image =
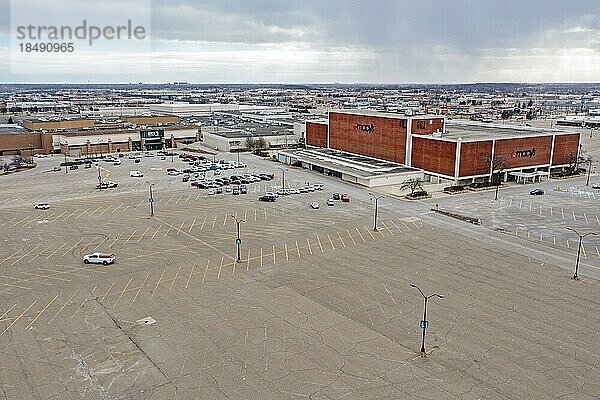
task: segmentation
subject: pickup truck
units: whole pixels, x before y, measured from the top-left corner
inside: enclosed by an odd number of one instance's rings
[[[99,264],[107,265],[113,263],[115,260],[115,256],[114,254],[106,253],[90,253],[92,254],[85,255],[83,258],[83,262],[86,264],[92,263]]]

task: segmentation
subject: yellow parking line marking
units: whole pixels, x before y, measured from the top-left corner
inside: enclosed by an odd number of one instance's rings
[[[60,218],[65,214],[68,212],[66,210],[64,211],[60,214],[57,216],[53,218],[51,222],[55,222],[56,221]],[[47,217],[46,219],[48,219]]]
[[[189,284],[195,268],[196,264],[197,263],[194,263],[191,270],[186,283],[185,288],[186,289],[188,288]]]
[[[220,279],[220,275],[223,267],[224,257],[225,256],[222,256],[221,261],[219,268],[217,279]]]
[[[192,195],[191,194],[186,198],[185,203],[187,203],[189,201]]]
[[[198,200],[201,194],[200,192],[196,197],[195,200]]]
[[[543,233],[540,233],[540,241],[543,241]]]
[[[386,222],[382,221],[382,224],[386,230],[391,234],[389,235],[394,235],[393,233],[388,227],[385,223]]]
[[[244,221],[248,220],[247,219],[247,210],[244,210]]]
[[[177,235],[179,235],[181,232],[181,230],[185,222],[186,221],[182,221],[182,222],[179,228],[178,229]]]
[[[143,233],[139,238],[136,243],[139,243],[148,231],[150,228],[151,227],[147,227],[145,231]]]
[[[248,250],[248,255],[247,260],[246,271],[249,271],[250,259],[250,250]]]
[[[90,216],[94,215],[95,212],[102,209],[102,207],[99,207],[97,208],[88,215],[88,217],[92,217]]]
[[[10,264],[11,266],[15,264],[21,260],[25,257],[29,255],[38,248],[39,248],[39,245],[36,245],[34,248],[27,253],[26,253],[22,256],[17,259]]]
[[[124,247],[134,235],[137,231],[138,230],[134,230],[131,234],[125,241],[123,244]]]
[[[107,211],[112,208],[112,204],[110,205],[100,213],[97,215],[102,215]]]
[[[542,210],[542,206],[540,203],[539,207],[539,211],[540,215],[544,212]]]
[[[42,251],[37,253],[34,257],[29,260],[28,263],[30,263],[41,255],[43,254],[53,246],[49,246],[43,250]]]
[[[342,238],[340,234],[339,233],[338,231],[337,233],[338,237],[340,241],[344,248],[346,247],[345,243]]]
[[[80,304],[78,308],[76,310],[71,316],[71,318],[75,318],[74,317],[79,311],[83,306],[86,301],[88,301],[88,299],[84,299]],[[89,295],[91,296],[97,287],[98,286],[94,286],[94,288],[90,291]]]
[[[170,231],[171,229],[171,225],[169,224],[167,224],[167,228],[168,228],[164,235],[162,236],[165,237],[166,237]]]
[[[348,229],[346,229],[347,233],[348,233],[349,237],[353,243],[353,244],[357,244],[356,243],[353,238]]]
[[[76,221],[78,219],[88,211],[91,209],[89,207],[87,208],[83,211],[76,217],[75,218]]]
[[[260,268],[264,267],[263,266],[263,249],[261,246],[260,253]]]
[[[264,210],[265,218],[266,220],[268,218],[267,214],[267,210]]]
[[[296,247],[298,258],[301,258],[299,247],[297,239],[295,242],[296,246]]]
[[[286,261],[289,261],[288,251],[287,247],[287,243],[284,243],[284,247],[286,259]]]
[[[203,230],[203,228],[206,222],[207,218],[206,215],[205,217],[202,224],[201,225],[200,230]]]
[[[13,310],[12,309],[16,307],[17,306],[16,302],[13,306],[8,309],[5,313],[0,316],[0,321],[2,321],[6,315],[8,315],[9,312]]]
[[[569,249],[570,247],[569,241],[567,238],[566,243],[566,245]]]
[[[191,232],[196,221],[196,219],[195,217],[188,231],[188,233]]]
[[[120,299],[124,293],[127,289],[131,282],[133,278],[132,276],[127,283],[124,288],[115,301],[112,307],[115,308],[117,305]]]
[[[527,231],[527,237],[529,240],[531,236],[531,232],[529,231]]]
[[[161,229],[162,225],[159,225],[154,233],[151,238],[151,240],[153,240],[155,236],[156,236],[160,229]]]
[[[275,246],[274,244],[272,248],[273,252],[272,251],[273,259],[273,263],[275,266],[276,262],[276,255]]]
[[[16,219],[16,217],[13,217],[12,219],[6,222],[1,225],[0,226],[1,227],[10,223]]]
[[[374,238],[373,234],[372,234],[370,229],[365,226],[364,227],[366,231],[371,237],[373,240]]]
[[[1,264],[6,261],[10,259],[22,250],[20,249],[16,251],[8,257],[1,261],[0,260],[0,264]]]
[[[587,224],[588,223],[589,223],[586,213],[584,211],[583,216],[584,214],[584,218]]]
[[[94,240],[96,240],[97,236],[94,236],[92,240],[81,249],[82,253],[88,246],[92,245],[90,244],[93,243]]]
[[[112,248],[114,245],[121,237],[124,233],[125,232],[121,232],[113,241],[110,245],[109,248]]]
[[[38,217],[36,216],[25,224],[24,223],[23,227],[26,227],[33,222],[38,220]]]
[[[217,218],[217,217],[216,215],[213,221],[211,229],[214,229]]]
[[[80,290],[76,290],[71,296],[56,313],[48,322],[48,324],[51,324],[54,320],[67,305],[68,304],[70,303],[73,298],[79,291]]]
[[[175,204],[178,204],[179,202],[183,197],[183,196],[184,195],[180,196],[178,200],[177,200]]]
[[[46,311],[49,306],[57,299],[58,295],[58,293],[36,316],[26,327],[25,330],[29,329],[37,320],[42,314],[42,313]]]
[[[257,221],[257,209],[255,209],[254,212],[254,220]],[[600,225],[600,222],[599,223]]]
[[[355,227],[356,232],[358,233],[361,238],[363,242],[367,242],[366,241],[358,229],[358,228]]]
[[[587,259],[587,256],[583,242],[581,245],[582,253],[584,258]]]
[[[226,226],[227,219],[228,215],[229,214],[225,213],[224,221],[223,222],[223,226]],[[237,214],[236,212],[236,216],[237,218]]]
[[[236,256],[233,257],[232,266],[232,275],[235,275],[235,271],[237,266],[237,260]]]
[[[103,296],[100,300],[100,302],[103,302],[106,297],[112,288],[115,284],[115,282],[114,280],[107,290]]]
[[[169,204],[169,203],[173,198],[175,196],[171,196],[169,200],[165,203],[165,206]]]
[[[148,272],[142,283],[139,287],[132,301],[132,303],[135,302],[138,296],[142,289],[143,288],[145,287],[145,284],[148,278],[150,273]]]
[[[595,246],[596,252],[598,256],[599,259],[600,257],[600,251],[597,246]]]
[[[556,237],[553,237],[553,244],[556,245]]]
[[[409,232],[410,230],[410,229],[402,219],[398,218],[400,221]]]
[[[80,210],[78,209],[75,210],[75,211],[64,218],[63,221],[67,221],[70,218],[76,213]]]
[[[327,234],[328,239],[332,248],[332,250],[335,250],[335,247],[333,243],[329,234]]]
[[[58,248],[47,257],[45,258],[47,259],[51,258],[54,254],[60,250],[66,245],[69,243],[68,241],[64,243]]]
[[[65,256],[75,248],[81,243],[82,239],[81,239],[68,250],[64,253],[62,254],[63,258]]]
[[[36,299],[17,317],[13,320],[11,324],[8,325],[5,329],[5,330],[0,333],[0,337],[5,333],[26,313],[33,305],[37,303],[38,300]]]
[[[179,266],[175,276],[173,279],[169,289],[169,293],[170,293],[173,287],[181,269],[181,266]]]
[[[598,224],[600,227],[600,220],[597,215],[595,217]]]
[[[550,214],[552,218],[553,216],[553,209],[554,208],[550,207]]]
[[[322,244],[318,235],[316,235],[317,240],[319,245],[320,251],[322,253],[323,253],[323,249]]]
[[[564,210],[565,209],[561,208],[561,212],[562,218],[563,220],[565,218],[564,214]]]
[[[529,206],[529,212],[533,211],[532,210],[532,204],[530,201]]]
[[[208,269],[209,269],[210,261],[209,259],[207,262],[207,264],[206,269],[205,269],[202,280],[202,284],[204,284]]]
[[[115,213],[117,209],[119,209],[123,204],[121,203],[117,205],[111,212],[111,213]]]
[[[166,271],[166,269],[163,269],[163,271],[159,279],[156,284],[152,293],[152,296],[153,298],[161,281]]]
[[[573,219],[575,221],[576,221],[576,217],[574,211],[572,211]]]
[[[50,279],[59,280],[57,281],[71,282],[71,280],[48,275],[42,275],[29,272],[21,271],[18,272],[25,275],[27,275],[34,276],[39,278]]]

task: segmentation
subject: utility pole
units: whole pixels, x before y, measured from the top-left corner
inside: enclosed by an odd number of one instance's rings
[[[428,326],[427,315],[427,302],[429,298],[436,296],[440,298],[444,298],[444,296],[436,293],[426,296],[423,292],[418,286],[414,284],[410,284],[410,288],[411,287],[418,289],[422,296],[424,300],[424,304],[423,319],[420,324],[420,328],[422,329],[422,343],[420,351],[420,357],[426,357],[425,344],[426,330]]]
[[[592,168],[592,161],[593,161],[591,156],[589,156],[586,161],[587,161],[588,165],[587,177],[586,184],[585,186],[589,186],[591,170]]]
[[[67,158],[66,152],[64,155],[65,169],[65,173],[68,174]]]
[[[282,188],[285,189],[285,174],[286,170],[282,168],[278,168],[282,171]]]

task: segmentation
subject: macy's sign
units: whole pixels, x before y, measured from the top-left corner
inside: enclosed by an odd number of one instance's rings
[[[361,131],[369,133],[373,133],[375,129],[374,125],[372,124],[354,124],[353,127],[354,130]]]
[[[535,156],[536,154],[536,150],[537,149],[533,148],[529,150],[524,150],[516,151],[511,154],[511,158],[524,158],[528,157],[531,158]]]

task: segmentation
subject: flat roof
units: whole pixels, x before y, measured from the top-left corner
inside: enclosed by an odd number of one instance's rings
[[[20,125],[14,124],[0,124],[0,134],[9,134],[30,133],[34,133],[36,132],[32,132],[25,128]]]
[[[246,129],[238,129],[240,128],[233,129],[220,126],[207,126],[202,128],[202,132],[216,135],[227,138],[242,138],[260,136],[293,136],[294,134],[287,125],[284,127],[280,126],[260,126],[251,124],[241,127]],[[250,131],[247,129],[255,129],[254,131]],[[275,131],[275,127],[280,129]]]
[[[464,141],[476,140],[513,138],[518,137],[527,137],[544,136],[560,134],[576,134],[577,132],[528,126],[505,125],[489,123],[484,123],[469,121],[448,120],[445,127],[446,131],[442,136],[442,139],[456,140],[460,139]],[[429,138],[433,135],[427,135]]]
[[[398,113],[392,113],[379,111],[359,109],[343,109],[339,110],[329,110],[329,113],[336,113],[356,115],[369,116],[386,118],[401,119],[443,119],[446,117],[443,115],[409,115]]]
[[[279,152],[291,154],[295,157],[302,160],[324,166],[332,170],[364,178],[386,175],[399,174],[409,172],[417,172],[421,169],[406,166],[403,164],[387,161],[365,156],[332,149],[320,148],[314,148],[288,152],[283,150]]]

